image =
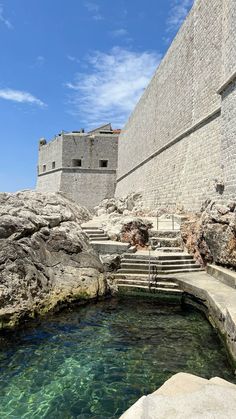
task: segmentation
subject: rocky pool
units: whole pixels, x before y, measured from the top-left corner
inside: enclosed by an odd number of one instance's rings
[[[50,317],[41,322],[1,338],[0,363],[0,418],[55,418],[59,419],[80,418],[107,419],[116,418],[142,395],[153,391],[172,375],[180,371],[193,373],[206,378],[219,376],[233,382],[236,381],[227,359],[226,353],[215,331],[200,312],[190,309],[183,310],[177,305],[161,305],[155,302],[115,299],[69,310]]]

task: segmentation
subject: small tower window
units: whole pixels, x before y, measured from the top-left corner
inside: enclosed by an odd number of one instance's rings
[[[82,165],[82,160],[80,159],[73,159],[72,162],[72,166],[75,167],[81,167]]]
[[[46,165],[43,165],[43,172],[46,172]]]
[[[55,169],[56,165],[55,161],[53,162],[52,163],[52,169]]]
[[[104,168],[108,167],[108,160],[100,160],[99,163],[99,167]]]

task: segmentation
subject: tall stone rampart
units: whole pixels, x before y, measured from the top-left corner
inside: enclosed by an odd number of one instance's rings
[[[231,155],[236,155],[236,134],[235,129],[236,95],[233,82],[236,77],[236,41],[236,0],[196,0],[189,14],[136,107],[120,137],[119,143],[117,184],[116,195],[121,196],[133,192],[142,192],[147,205],[152,208],[158,205],[180,205],[186,209],[197,210],[206,199],[235,194],[236,188],[236,170],[233,174],[234,159]],[[228,145],[229,135],[232,149],[229,154]],[[232,187],[232,177],[235,181]],[[231,93],[226,92],[229,87]]]

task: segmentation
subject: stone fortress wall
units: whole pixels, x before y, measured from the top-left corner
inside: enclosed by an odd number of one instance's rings
[[[47,144],[44,140],[40,142],[39,154],[38,173],[37,190],[43,192],[62,192],[80,204],[92,210],[103,198],[109,198],[114,197],[116,177],[118,146],[118,135],[112,131],[109,124],[105,130],[96,130],[90,133],[75,132],[69,133],[63,133],[59,135],[52,141]]]
[[[148,207],[153,208],[158,205],[178,204],[188,210],[198,210],[206,199],[235,196],[236,188],[236,25],[236,0],[195,0],[193,7],[146,90],[137,105],[119,139],[118,166],[116,196],[124,196],[131,192],[141,192]]]

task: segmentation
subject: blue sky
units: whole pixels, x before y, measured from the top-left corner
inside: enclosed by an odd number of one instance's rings
[[[23,0],[0,0],[0,49],[1,53],[0,72],[0,191],[12,191],[35,187],[38,144],[40,136],[49,139],[62,130],[69,131],[83,128],[88,129],[110,121],[115,129],[123,126],[155,70],[182,22],[192,5],[193,0]]]

